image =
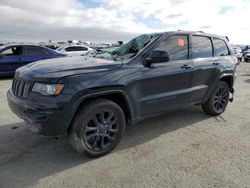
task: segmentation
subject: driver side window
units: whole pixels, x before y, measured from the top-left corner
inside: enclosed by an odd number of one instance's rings
[[[176,36],[171,36],[167,38],[158,45],[155,49],[156,50],[164,51],[168,52],[170,59],[170,61],[180,60],[184,60],[188,59],[188,35],[174,35]]]
[[[7,49],[6,49],[0,53],[2,54],[0,55],[7,56],[13,56],[22,55],[22,48],[18,46],[16,47],[11,47]]]

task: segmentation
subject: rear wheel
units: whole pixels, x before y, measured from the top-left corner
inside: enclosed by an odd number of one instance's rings
[[[80,153],[83,153],[90,157],[99,157],[108,153],[118,144],[120,140],[125,129],[125,119],[124,114],[121,108],[117,104],[113,102],[108,100],[101,99],[91,103],[82,109],[76,116],[72,129],[70,133],[70,140],[72,145],[74,149]]]
[[[203,105],[202,104],[202,109],[207,113],[214,116],[219,115],[224,112],[227,106],[229,99],[229,88],[227,83],[223,81],[220,81],[215,87],[212,94],[207,102]]]

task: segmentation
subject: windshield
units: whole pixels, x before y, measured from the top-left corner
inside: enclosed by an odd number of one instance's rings
[[[61,51],[66,47],[60,47],[55,50],[57,51]]]
[[[123,45],[118,47],[108,48],[97,50],[87,55],[90,56],[101,58],[116,60],[124,59],[128,59],[133,57],[140,51],[144,48],[151,42],[161,36],[161,34],[159,33],[153,33],[151,34],[144,34],[137,37],[133,39],[127,43]]]
[[[4,48],[5,49],[6,46],[0,46],[0,54]]]

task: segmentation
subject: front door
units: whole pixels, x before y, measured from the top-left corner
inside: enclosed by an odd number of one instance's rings
[[[140,81],[140,116],[143,116],[164,111],[168,109],[175,108],[185,105],[189,104],[192,90],[193,67],[193,63],[191,59],[189,59],[189,35],[174,35],[168,37],[162,41],[156,46],[154,50],[167,51],[170,57],[170,61],[166,62],[157,63],[153,63],[151,68],[143,67],[141,72],[142,78]]]
[[[23,47],[17,46],[14,46],[7,48],[2,51],[1,50],[0,57],[0,69],[1,75],[7,75],[14,74],[15,70],[20,66],[17,65],[21,64],[22,48]]]

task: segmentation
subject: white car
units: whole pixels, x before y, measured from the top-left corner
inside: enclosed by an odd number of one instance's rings
[[[56,51],[60,52],[61,53],[66,54],[68,56],[83,56],[87,53],[91,51],[93,51],[95,50],[91,48],[86,46],[78,45],[73,45],[69,46],[63,46],[56,49]]]
[[[242,56],[243,57],[241,48],[237,46],[234,46],[232,47],[236,57],[237,57],[238,61],[238,65],[242,60]]]

